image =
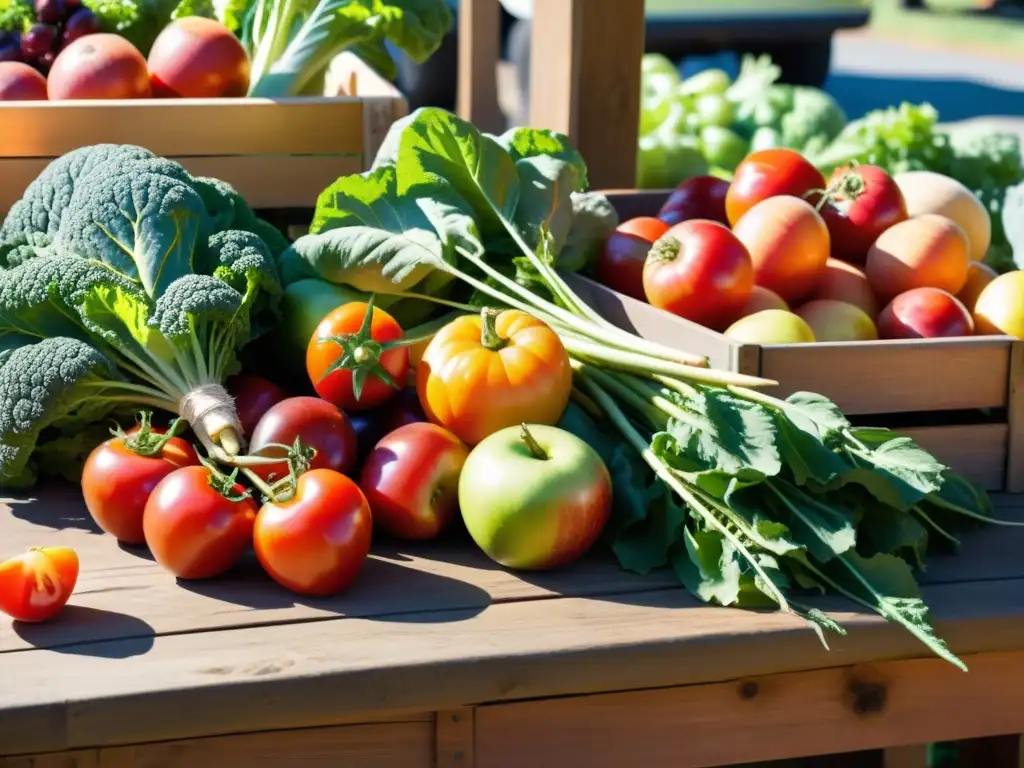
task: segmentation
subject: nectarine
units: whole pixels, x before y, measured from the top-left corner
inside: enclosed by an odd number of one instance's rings
[[[869,250],[865,272],[875,294],[884,301],[914,288],[933,287],[955,294],[965,286],[970,259],[970,246],[964,230],[952,220],[936,214],[925,214],[897,224],[884,232]]]
[[[955,295],[968,310],[973,312],[977,300],[984,288],[998,277],[998,272],[982,262],[972,261],[969,267],[967,281],[964,287]]]
[[[921,287],[904,292],[894,298],[883,310],[879,317],[877,326],[880,337],[886,339],[936,338],[970,336],[974,331],[974,323],[970,314],[960,301],[947,291],[931,287]]]
[[[872,319],[876,317],[879,309],[878,302],[863,270],[842,260],[831,258],[827,261],[824,273],[810,299],[830,299],[845,302],[859,308]]]

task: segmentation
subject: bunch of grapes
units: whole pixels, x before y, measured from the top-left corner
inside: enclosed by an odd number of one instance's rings
[[[0,39],[0,61],[19,61],[27,63],[46,75],[59,52],[68,44],[81,37],[100,31],[100,22],[96,15],[79,0],[34,0],[34,22],[23,33],[7,32]]]

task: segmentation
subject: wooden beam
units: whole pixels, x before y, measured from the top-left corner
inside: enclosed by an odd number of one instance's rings
[[[504,131],[504,118],[500,109],[497,92],[497,67],[500,49],[500,0],[460,0],[458,26],[458,63],[457,112],[459,116],[473,123],[478,129],[494,133]]]
[[[530,124],[535,127],[548,128],[568,134],[588,163],[590,183],[593,188],[635,187],[636,158],[639,118],[640,64],[644,49],[644,0],[546,0],[534,4],[530,83]]]

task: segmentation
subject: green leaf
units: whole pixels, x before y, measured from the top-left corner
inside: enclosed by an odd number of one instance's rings
[[[763,406],[739,398],[724,390],[702,388],[684,401],[680,398],[678,403],[688,415],[686,420],[671,419],[666,431],[655,435],[652,441],[653,451],[675,470],[691,473],[713,471],[733,474],[758,472],[769,478],[779,473],[782,465],[777,445],[777,432],[773,415]]]
[[[848,473],[836,481],[855,482],[864,486],[870,493],[883,502],[900,509],[907,510],[926,496],[942,488],[947,468],[909,438],[900,436],[886,429],[870,428],[855,428],[847,431],[852,443],[846,446],[846,455],[854,466],[866,471]]]
[[[673,569],[688,591],[702,601],[727,606],[735,605],[740,600],[742,572],[740,555],[734,546],[717,532],[709,531],[692,531],[683,529],[683,546],[673,548],[671,561]]]
[[[788,525],[793,537],[818,561],[824,563],[852,549],[856,544],[856,528],[852,513],[836,503],[827,503],[782,480],[772,480],[769,484],[779,503],[778,508],[788,515]]]
[[[653,473],[636,452],[626,445],[620,444],[614,452],[608,466],[613,482],[613,496],[611,517],[605,528],[605,535],[611,541],[614,550],[614,541],[623,531],[645,519],[653,505],[664,499],[668,491],[662,482],[655,477]]]
[[[571,196],[573,219],[568,235],[557,259],[557,265],[559,269],[572,272],[581,271],[593,263],[610,233],[619,225],[619,215],[606,196],[595,192],[574,192]]]
[[[849,421],[837,406],[830,400],[824,396],[815,393],[803,392],[795,392],[785,399],[783,408],[787,415],[799,423],[801,419],[813,423],[823,439],[830,437],[835,433],[851,426]]]
[[[505,149],[515,162],[531,158],[546,157],[565,163],[575,170],[574,191],[579,192],[585,191],[589,185],[585,160],[572,144],[568,136],[548,129],[540,129],[525,127],[512,128],[494,139]]]
[[[923,601],[909,565],[902,559],[891,555],[879,554],[869,558],[864,558],[851,551],[836,559],[822,570],[830,577],[832,585],[858,601],[875,609],[886,619],[902,625],[936,654],[966,672],[967,666],[950,651],[944,642],[937,636],[927,620],[928,609]]]
[[[842,456],[827,445],[815,423],[799,412],[794,412],[788,416],[784,413],[776,414],[780,454],[784,463],[792,474],[796,483],[801,486],[811,482],[821,485],[827,484],[851,469],[851,465]]]
[[[645,518],[630,525],[620,532],[612,543],[612,548],[622,568],[640,574],[646,574],[669,563],[669,550],[678,539],[687,519],[687,511],[661,483],[655,480],[662,490],[660,498],[652,499]]]
[[[866,506],[864,515],[858,527],[858,553],[866,557],[871,557],[877,554],[889,554],[901,557],[917,568],[924,570],[929,537],[927,529],[908,512],[884,507],[880,505]]]
[[[136,292],[114,284],[100,284],[91,286],[89,291],[82,297],[78,310],[85,325],[94,334],[121,351],[136,354],[141,349],[151,356],[170,362],[173,358],[173,352],[160,332],[148,325],[153,309],[152,303],[141,291]]]
[[[311,233],[298,239],[281,259],[284,266],[294,260],[305,263],[303,270],[282,267],[285,272],[313,271],[314,275],[332,283],[344,283],[363,291],[384,293],[404,290],[418,282],[432,270],[454,260],[456,245],[478,253],[481,249],[474,220],[459,205],[461,201],[454,195],[446,196],[436,191],[432,197],[415,198],[397,193],[395,167],[383,166],[375,171],[340,178],[319,196]]]
[[[927,499],[929,503],[941,507],[948,512],[953,513],[976,520],[980,519],[984,520],[992,517],[993,509],[991,498],[984,489],[963,477],[948,471],[943,474],[942,486],[928,495]]]
[[[513,222],[528,244],[539,250],[545,245],[549,246],[551,255],[558,254],[565,242],[572,226],[574,213],[571,196],[577,172],[569,164],[545,155],[517,161],[516,166],[520,183],[520,195]],[[544,243],[546,234],[551,239]]]
[[[419,113],[418,119],[408,125],[401,135],[398,162],[398,191],[401,196],[426,197],[436,194],[438,187],[448,184],[469,204],[486,238],[490,233],[505,232],[506,223],[513,221],[520,196],[519,175],[514,160],[494,139],[480,132],[472,125],[441,109],[427,108]]]

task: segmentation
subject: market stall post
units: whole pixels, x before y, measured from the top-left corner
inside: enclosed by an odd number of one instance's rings
[[[497,93],[496,74],[500,49],[500,0],[460,0],[459,11],[457,113],[482,130],[499,133],[503,130],[504,120],[500,107]]]
[[[591,188],[629,188],[635,185],[636,157],[639,123],[641,61],[645,43],[644,0],[545,0],[533,6],[529,115],[531,127],[552,129],[567,134],[587,161]]]

